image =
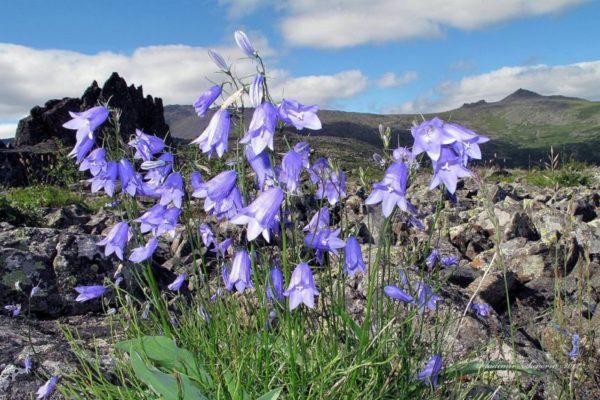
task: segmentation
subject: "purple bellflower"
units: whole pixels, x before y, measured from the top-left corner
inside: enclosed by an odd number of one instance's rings
[[[253,58],[257,57],[258,54],[250,42],[248,38],[244,32],[240,30],[237,30],[234,35],[236,43],[238,46],[248,57]]]
[[[209,225],[208,225],[204,223],[199,226],[199,234],[200,232],[201,239],[206,248],[217,245],[217,242],[213,233]]]
[[[28,356],[24,359],[24,363],[25,373],[28,374],[31,372],[33,365],[32,358],[29,356]]]
[[[181,288],[187,277],[187,274],[183,273],[183,274],[178,275],[174,281],[170,284],[168,285],[168,289],[172,291],[179,291]]]
[[[398,287],[393,285],[389,285],[384,287],[384,293],[389,297],[395,300],[397,300],[405,302],[410,304],[414,303],[414,301],[413,297]]]
[[[154,155],[163,151],[165,145],[162,139],[153,135],[149,135],[138,129],[136,129],[136,137],[131,140],[128,144],[129,146],[134,147],[136,151],[134,155],[134,159],[140,159],[144,161],[151,161]]]
[[[238,214],[229,221],[237,225],[247,225],[247,240],[251,241],[257,238],[261,233],[268,243],[270,240],[269,227],[271,226],[275,217],[279,211],[284,195],[280,188],[272,188],[263,192],[248,206],[240,210]]]
[[[208,49],[208,54],[211,59],[216,66],[220,68],[223,72],[225,72],[229,71],[230,67],[224,59],[218,52],[213,49]]]
[[[123,260],[123,254],[126,245],[129,239],[129,225],[125,222],[120,222],[114,225],[108,234],[104,239],[97,243],[98,246],[105,246],[105,256],[109,257],[108,256],[114,253],[121,260]]]
[[[134,221],[141,223],[140,227],[141,233],[146,233],[151,231],[155,234],[156,229],[160,224],[167,209],[165,206],[159,204],[155,204],[138,218]]]
[[[270,270],[269,277],[269,281],[267,287],[267,298],[271,300],[282,301],[284,297],[284,277],[282,272],[278,267],[274,267]]]
[[[432,311],[435,311],[437,306],[436,302],[440,300],[440,296],[436,295],[432,292],[431,288],[423,282],[419,282],[417,286],[417,296],[416,303],[418,307],[421,314],[425,311],[426,307]]]
[[[78,286],[73,289],[79,294],[75,301],[80,302],[84,302],[96,298],[103,296],[107,292],[107,288],[101,285],[94,285],[90,286]]]
[[[285,154],[282,160],[282,164],[278,179],[286,188],[288,192],[293,193],[298,192],[300,184],[300,177],[303,166],[303,160],[302,156],[294,150],[291,150]]]
[[[190,179],[189,177],[191,187],[192,187],[194,193],[197,190],[201,189],[201,188],[204,183],[204,181],[200,172],[196,171],[195,171],[190,174]]]
[[[393,151],[393,159],[397,162],[405,163],[407,166],[411,166],[415,161],[415,155],[408,148],[404,147],[399,147]]]
[[[167,208],[161,216],[161,218],[153,232],[156,237],[166,234],[172,239],[174,238],[175,234],[175,230],[181,213],[181,209],[176,207]]]
[[[316,192],[316,198],[321,199],[326,198],[331,205],[335,205],[338,201],[346,196],[345,188],[346,186],[346,174],[342,171],[335,171],[329,170],[327,174],[322,177],[319,182],[319,186]]]
[[[442,357],[439,355],[433,355],[428,361],[425,367],[418,375],[418,379],[427,383],[435,388],[439,387],[438,386],[438,380],[439,374],[443,366],[442,361]]]
[[[440,259],[440,262],[443,267],[450,267],[458,265],[459,259],[458,261],[458,257],[454,256],[445,256]]]
[[[249,164],[253,170],[256,174],[259,189],[262,190],[265,188],[265,184],[272,183],[275,174],[272,168],[268,153],[264,151],[257,155],[254,152],[251,146],[247,146],[245,150],[245,154]]]
[[[308,233],[305,239],[305,243],[308,247],[316,250],[316,256],[319,263],[323,264],[323,256],[326,251],[337,256],[338,254],[338,249],[345,247],[345,242],[338,237],[341,232],[341,228],[334,230],[325,228],[315,233],[313,232]]]
[[[224,257],[225,257],[227,253],[231,246],[232,246],[233,242],[231,238],[227,238],[222,241],[221,242],[216,244],[214,249],[210,250],[213,252],[217,254],[218,257],[219,252],[223,258]]]
[[[318,110],[318,106],[306,106],[301,104],[296,101],[284,99],[278,107],[279,118],[287,124],[289,125],[293,125],[296,129],[301,130],[305,128],[313,130],[320,130],[322,126],[321,122],[317,115]]]
[[[426,264],[429,269],[432,269],[440,259],[440,253],[438,249],[433,249],[429,255],[426,260]]]
[[[252,148],[254,154],[260,154],[267,146],[272,150],[274,149],[273,140],[277,119],[277,111],[271,103],[265,102],[256,107],[246,135],[240,140],[240,143],[245,144],[249,144]]]
[[[121,187],[122,191],[127,193],[132,197],[136,196],[137,193],[141,193],[143,190],[143,183],[141,175],[135,171],[129,160],[125,159],[121,159],[118,164],[118,172],[119,178],[121,182]]]
[[[156,187],[162,183],[170,173],[171,173],[174,161],[174,156],[170,153],[163,153],[157,160],[151,161],[146,161],[141,164],[141,169],[148,171],[144,178],[149,184]]]
[[[569,358],[573,359],[578,357],[579,355],[579,351],[580,339],[579,335],[576,333],[574,334],[573,334],[571,339],[572,341],[572,349],[568,354]]]
[[[216,85],[211,87],[206,91],[202,93],[193,105],[196,112],[199,117],[204,117],[206,113],[209,108],[220,95],[222,90],[220,85]]]
[[[76,158],[76,163],[78,164],[82,162],[84,158],[90,151],[94,147],[95,137],[93,131],[88,135],[84,136],[81,140],[77,140],[77,141],[74,147],[67,156]]]
[[[358,272],[365,272],[366,268],[364,262],[360,245],[355,237],[351,236],[346,239],[345,251],[344,270],[351,276],[355,275]]]
[[[404,163],[396,162],[387,169],[381,182],[374,184],[372,192],[364,203],[367,205],[372,205],[382,203],[382,213],[387,219],[392,213],[396,205],[403,211],[413,213],[414,207],[406,198],[406,189],[408,178],[408,168]]]
[[[209,159],[215,151],[220,158],[228,150],[228,141],[230,126],[230,115],[228,110],[221,108],[215,112],[206,128],[200,136],[191,142],[191,144],[198,144],[203,153],[208,153]]]
[[[181,208],[182,204],[182,200],[184,195],[183,186],[183,179],[181,175],[177,172],[172,172],[166,179],[161,187],[157,189],[157,192],[161,194],[159,204],[167,206],[172,202],[175,207]]]
[[[142,262],[152,257],[158,246],[158,239],[152,236],[145,245],[137,248],[133,249],[129,257],[129,261],[136,263]]]
[[[457,140],[456,144],[460,146],[454,146],[458,153],[463,154],[466,159],[481,159],[481,151],[479,145],[480,144],[488,142],[490,138],[477,134],[471,130],[457,124],[451,123],[444,123],[444,130],[451,136]]]
[[[260,73],[256,75],[256,76],[252,84],[249,89],[249,96],[252,107],[258,107],[262,102],[263,97],[263,93],[264,75]]]
[[[434,174],[431,182],[428,188],[431,190],[443,183],[449,193],[454,195],[459,178],[471,176],[471,172],[464,167],[463,161],[461,156],[455,152],[451,146],[443,146],[440,151],[439,159],[434,162]]]
[[[480,316],[485,317],[489,315],[492,309],[488,304],[482,303],[472,303],[470,307],[476,314]]]
[[[306,263],[300,263],[293,271],[287,290],[283,292],[284,296],[289,297],[289,308],[291,312],[293,310],[303,303],[309,308],[314,308],[315,302],[314,297],[319,295],[319,292],[316,287],[311,269]]]
[[[53,376],[47,381],[37,390],[36,395],[37,395],[36,399],[39,400],[45,400],[49,399],[51,395],[54,391],[58,382],[58,378],[57,376]]]
[[[310,163],[309,159],[310,155],[310,147],[308,143],[304,142],[299,142],[294,146],[293,150],[300,155],[302,160],[302,164],[305,169],[309,169],[310,167]]]
[[[105,149],[101,148],[97,148],[87,155],[82,161],[79,167],[79,171],[84,171],[89,170],[92,176],[95,176],[102,172],[106,170],[107,162],[105,157],[106,153]]]
[[[311,232],[316,233],[316,232],[328,227],[330,223],[330,215],[328,207],[323,207],[317,211],[313,216],[309,222],[303,229],[304,232]]]
[[[455,142],[457,139],[444,130],[444,122],[440,119],[436,117],[431,120],[423,122],[417,126],[411,128],[411,133],[414,139],[413,149],[413,153],[415,156],[424,152],[435,162],[439,159],[442,145],[447,145]]]
[[[65,129],[77,130],[77,138],[79,138],[93,132],[101,125],[105,122],[109,115],[108,109],[102,106],[96,106],[82,112],[69,112],[72,119],[62,125]]]
[[[5,304],[4,309],[8,311],[12,314],[13,317],[17,317],[20,315],[21,311],[21,305],[19,304],[14,305],[10,304],[12,305],[6,305]]]
[[[118,166],[116,162],[111,161],[106,164],[106,169],[87,181],[91,183],[91,189],[92,193],[96,193],[102,188],[108,196],[113,197],[115,190],[116,182],[118,178]]]
[[[222,172],[207,182],[202,184],[193,192],[192,196],[198,198],[205,198],[204,211],[210,215],[215,215],[218,219],[231,218],[236,215],[243,205],[241,195],[236,185],[237,175],[235,169]]]
[[[225,285],[227,290],[232,291],[235,287],[235,291],[242,292],[247,288],[253,288],[251,273],[251,260],[247,250],[241,250],[236,253],[232,263],[231,270],[226,276]]]

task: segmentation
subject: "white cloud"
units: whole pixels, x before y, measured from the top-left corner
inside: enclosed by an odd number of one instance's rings
[[[443,82],[430,92],[392,111],[409,113],[418,112],[434,112],[447,110],[459,107],[465,103],[477,101],[481,99],[488,101],[498,101],[520,88],[531,90],[544,95],[561,95],[600,100],[600,60],[555,66],[542,65],[530,66],[504,67],[490,72],[466,77],[458,81],[449,81]]]
[[[17,126],[17,124],[15,123],[0,123],[0,139],[3,139],[10,138],[14,137]]]
[[[179,45],[150,46],[136,49],[131,55],[109,52],[102,52],[90,55],[64,50],[42,50],[11,44],[0,44],[0,118],[15,119],[27,114],[34,105],[43,104],[47,99],[80,96],[84,90],[94,79],[101,85],[115,70],[130,84],[143,85],[145,93],[163,98],[165,104],[192,104],[199,94],[211,84],[207,78],[217,82],[223,77],[207,56],[208,48]],[[338,98],[349,97],[365,89],[366,80],[359,71],[345,71],[332,75],[293,77],[285,70],[271,70],[272,75],[280,78],[274,83],[274,94],[281,93],[285,86],[285,95],[306,103],[316,102],[323,105]],[[250,78],[256,69],[251,60],[240,60],[242,55],[238,48],[232,45],[215,47],[227,60],[234,62],[236,75]],[[268,65],[275,54],[263,38],[250,35],[255,47],[267,57]]]
[[[489,25],[513,19],[559,12],[569,7],[580,4],[589,0],[504,0],[500,1],[484,0],[312,0],[300,1],[288,0],[283,7],[287,12],[281,23],[281,29],[286,40],[293,45],[323,48],[338,48],[371,43],[380,43],[422,37],[433,37],[442,35],[445,29],[450,28],[465,30],[479,29]]]
[[[399,76],[392,72],[384,73],[377,81],[378,86],[382,88],[389,88],[403,86],[408,84],[418,79],[418,75],[416,71],[408,71]]]

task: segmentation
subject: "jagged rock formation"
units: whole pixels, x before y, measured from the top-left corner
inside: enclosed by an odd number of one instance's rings
[[[109,107],[121,110],[121,133],[125,140],[135,132],[136,128],[161,137],[165,136],[169,129],[164,119],[162,100],[148,95],[144,97],[142,86],[127,85],[124,79],[114,72],[101,89],[95,81],[87,88],[81,98],[69,98],[49,100],[43,107],[35,106],[31,111],[29,116],[21,120],[18,125],[15,138],[15,147],[35,145],[48,140],[59,140],[66,145],[71,145],[75,143],[75,138],[72,130],[62,128],[62,124],[70,119],[68,111],[83,111],[99,104],[108,103]]]

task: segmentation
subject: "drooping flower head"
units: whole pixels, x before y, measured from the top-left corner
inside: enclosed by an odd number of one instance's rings
[[[393,151],[393,158],[396,162],[400,162],[406,164],[407,166],[411,166],[415,161],[415,155],[408,148],[404,147],[399,147]]]
[[[241,50],[250,58],[255,58],[258,54],[250,42],[248,38],[244,32],[240,30],[237,30],[234,35],[236,43]]]
[[[28,374],[31,372],[33,365],[32,358],[29,356],[28,356],[24,359],[24,363],[25,373]]]
[[[246,158],[251,167],[256,174],[259,189],[263,190],[266,184],[273,181],[275,173],[272,168],[268,153],[264,151],[257,155],[254,152],[251,146],[247,146],[245,152]]]
[[[489,141],[489,138],[478,134],[460,125],[453,123],[447,123],[444,124],[444,129],[448,134],[456,139],[456,141],[453,145],[456,152],[463,156],[464,164],[466,167],[468,159],[481,159],[481,152],[479,144],[485,143]]]
[[[302,155],[293,150],[291,150],[284,155],[278,177],[279,181],[285,186],[288,192],[293,193],[299,192],[300,178],[303,166],[303,160]]]
[[[302,160],[302,164],[305,169],[309,169],[310,167],[310,163],[309,159],[310,155],[310,147],[308,143],[306,142],[298,142],[295,146],[294,144],[293,150],[301,156]]]
[[[398,287],[393,285],[389,285],[384,287],[384,293],[389,297],[395,300],[403,301],[403,302],[407,303],[412,304],[414,301],[413,297]]]
[[[191,142],[191,144],[198,144],[203,153],[208,153],[209,159],[215,151],[220,158],[228,150],[228,140],[230,128],[230,115],[228,110],[221,108],[215,112],[206,128],[200,136]]]
[[[440,262],[443,267],[450,267],[458,265],[459,260],[458,257],[454,256],[445,256],[440,259]]]
[[[456,153],[452,146],[443,146],[440,151],[439,159],[434,162],[434,173],[429,188],[431,190],[443,183],[447,191],[451,194],[455,193],[459,178],[472,176],[471,172],[464,166],[462,157]]]
[[[243,144],[249,144],[252,148],[254,154],[260,154],[267,146],[272,150],[274,149],[273,140],[277,119],[277,111],[273,105],[268,102],[264,102],[255,108],[247,133],[239,142]]]
[[[329,163],[326,159],[321,158],[314,163],[309,170],[309,174],[312,182],[319,185],[316,191],[316,199],[327,199],[331,205],[335,205],[338,201],[346,196],[345,190],[346,184],[346,176],[344,172],[340,170],[331,170]]]
[[[217,242],[213,233],[210,227],[210,226],[205,223],[204,223],[199,226],[199,234],[200,232],[201,239],[206,248],[208,248],[212,246],[216,246]]]
[[[318,110],[318,106],[306,106],[299,103],[297,101],[284,99],[278,107],[278,112],[279,118],[287,124],[295,127],[296,129],[301,130],[305,128],[313,130],[318,130],[322,128],[322,124],[317,115]]]
[[[214,85],[200,95],[198,99],[194,103],[193,105],[196,112],[199,117],[204,117],[206,113],[209,108],[220,95],[222,90],[221,85]]]
[[[194,192],[201,189],[201,188],[204,183],[204,181],[200,172],[196,171],[195,171],[191,173],[189,178],[191,187],[192,187],[193,191]]]
[[[249,96],[252,107],[258,107],[262,102],[263,96],[263,92],[264,74],[260,73],[256,75],[256,76],[252,84],[249,89]]]
[[[418,375],[418,379],[423,381],[428,384],[436,388],[438,387],[438,378],[441,370],[443,366],[442,361],[442,357],[439,355],[433,355],[428,361],[425,367]]]
[[[408,178],[408,169],[405,163],[395,162],[385,172],[383,180],[373,186],[373,190],[365,202],[368,205],[372,205],[382,203],[382,213],[387,219],[392,213],[396,205],[403,211],[408,212],[414,212],[414,207],[406,198],[406,189]]]
[[[155,237],[151,237],[146,244],[140,247],[133,249],[129,257],[129,261],[136,263],[142,262],[152,257],[158,246],[158,239]]]
[[[47,382],[38,389],[36,393],[37,397],[36,399],[39,400],[45,400],[49,399],[51,395],[54,391],[58,382],[58,377],[56,376],[52,376]]]
[[[106,156],[106,152],[104,148],[97,148],[89,153],[82,161],[79,167],[79,171],[84,171],[89,170],[92,176],[96,176],[101,172],[106,170],[107,162],[105,156]]]
[[[249,206],[240,210],[238,214],[229,221],[237,225],[247,225],[247,237],[249,241],[256,239],[261,233],[267,242],[270,241],[269,229],[272,224],[275,217],[279,211],[283,198],[283,192],[278,188],[271,188],[261,193]]]
[[[229,71],[230,67],[224,59],[218,52],[213,49],[208,49],[208,54],[211,59],[217,67],[219,67],[222,71],[226,72]]]
[[[141,175],[135,171],[129,160],[125,159],[121,159],[118,164],[118,175],[121,182],[121,187],[122,191],[127,193],[133,197],[139,192],[143,192],[143,183]]]
[[[149,161],[144,161],[141,165],[141,169],[148,171],[144,177],[144,178],[149,184],[153,186],[157,186],[161,184],[171,172],[173,167],[174,159],[173,154],[169,153],[163,153],[157,160]]]
[[[237,175],[235,169],[222,172],[207,182],[198,185],[192,195],[193,197],[205,199],[204,207],[204,211],[211,215],[215,215],[218,219],[227,218],[231,218],[236,215],[238,211],[242,206],[242,202],[241,195],[236,185]]]
[[[418,307],[421,314],[425,311],[426,308],[432,311],[436,311],[436,302],[440,300],[440,296],[434,294],[431,288],[423,282],[419,282],[417,286],[417,294],[416,303]]]
[[[86,155],[90,152],[94,145],[95,139],[94,133],[92,132],[88,135],[84,136],[80,139],[78,139],[74,147],[68,155],[70,157],[76,158],[76,163],[78,164],[82,162]]]
[[[184,195],[183,184],[183,179],[181,175],[177,172],[172,172],[166,179],[160,188],[158,188],[157,193],[162,194],[159,203],[162,205],[168,205],[172,202],[175,207],[181,208],[182,204],[182,200]]]
[[[579,355],[580,338],[578,334],[576,333],[574,334],[573,334],[571,339],[572,343],[572,349],[568,354],[569,358],[573,359],[578,357]]]
[[[178,275],[174,281],[170,284],[168,285],[168,289],[172,291],[179,291],[181,288],[187,277],[187,274],[183,273],[183,274]]]
[[[316,287],[311,269],[306,263],[300,263],[293,271],[288,288],[283,294],[284,296],[289,297],[289,307],[290,311],[293,310],[303,303],[309,308],[314,308],[314,298],[320,294]]]
[[[484,317],[488,316],[492,309],[488,304],[482,303],[472,303],[470,307],[477,315]]]
[[[269,281],[267,285],[267,298],[271,300],[282,301],[284,297],[284,277],[282,272],[278,267],[273,267],[269,273]]]
[[[20,315],[21,311],[21,305],[19,304],[11,304],[3,306],[5,307],[3,308],[8,311],[12,314],[13,317],[17,317]]]
[[[309,222],[303,229],[304,232],[311,232],[316,233],[316,232],[328,227],[330,224],[330,215],[328,207],[323,207],[317,211],[313,216]]]
[[[359,272],[365,272],[366,270],[365,264],[363,259],[361,250],[360,245],[355,237],[351,236],[347,238],[345,248],[345,253],[344,268],[345,272],[352,276]]]
[[[251,260],[247,250],[241,250],[236,253],[232,264],[231,269],[226,278],[225,285],[227,290],[232,291],[235,287],[235,291],[242,292],[247,288],[253,288],[251,273]]]
[[[118,178],[118,167],[116,162],[111,161],[106,164],[105,170],[100,172],[100,173],[87,181],[91,183],[91,189],[92,193],[96,193],[101,189],[103,189],[107,195],[111,197],[114,195],[116,182]]]
[[[411,129],[411,133],[414,139],[413,149],[413,153],[415,156],[424,152],[435,162],[439,159],[442,145],[449,145],[457,140],[454,136],[450,135],[444,128],[444,121],[436,117],[431,120],[425,121]]]
[[[129,225],[125,222],[120,222],[114,225],[108,234],[104,239],[97,243],[98,246],[105,246],[105,256],[109,257],[108,256],[114,253],[121,260],[123,260],[123,254],[126,245],[129,239]]]
[[[323,256],[326,251],[337,256],[338,252],[337,250],[345,247],[345,243],[339,236],[341,232],[341,228],[334,230],[326,228],[316,232],[309,232],[305,238],[305,243],[308,247],[316,250],[317,261],[321,264],[324,262]]]
[[[84,302],[96,298],[103,296],[107,292],[107,288],[101,285],[94,285],[90,286],[78,286],[73,289],[79,294],[75,301],[80,302]]]
[[[215,247],[211,251],[217,254],[217,257],[220,253],[222,257],[225,257],[227,252],[231,247],[233,242],[231,238],[227,238],[220,242],[215,244]]]
[[[77,163],[80,163],[84,156],[90,151],[93,146],[94,140],[94,132],[99,126],[105,122],[108,117],[109,113],[108,109],[102,106],[96,106],[82,112],[69,112],[72,119],[63,124],[63,128],[76,130],[76,144],[70,156],[77,156]]]
[[[431,269],[436,265],[440,258],[440,253],[438,249],[433,249],[429,255],[426,260],[426,264],[429,269]]]
[[[165,145],[162,139],[153,135],[149,135],[138,129],[136,129],[136,136],[127,144],[131,147],[135,148],[134,159],[140,159],[144,161],[151,161],[154,155],[163,151]]]

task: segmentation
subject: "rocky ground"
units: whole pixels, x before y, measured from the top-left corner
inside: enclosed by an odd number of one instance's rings
[[[499,238],[503,261],[506,265],[511,303],[511,316],[515,324],[516,362],[545,370],[543,384],[534,389],[541,398],[557,398],[565,378],[574,373],[579,386],[575,389],[578,398],[600,398],[600,312],[597,308],[600,298],[600,169],[596,169],[590,187],[542,188],[519,183],[485,183],[498,224],[492,224],[487,213],[482,191],[472,179],[457,191],[459,204],[445,209],[441,215],[441,237],[434,243],[444,255],[455,255],[461,260],[458,266],[443,272],[448,284],[442,290],[443,310],[453,316],[449,331],[456,334],[448,339],[450,345],[458,345],[457,360],[476,353],[482,359],[503,359],[515,362],[507,329],[508,315],[503,276],[495,247]],[[79,329],[83,346],[105,349],[110,330],[107,317],[99,301],[75,303],[74,285],[97,283],[114,274],[118,263],[103,256],[95,244],[115,220],[110,211],[101,210],[93,215],[79,206],[72,205],[59,209],[45,209],[43,220],[36,224],[0,222],[0,305],[20,304],[23,310],[20,317],[12,318],[7,311],[0,318],[0,399],[28,399],[42,382],[39,374],[43,371],[62,374],[76,367],[76,361],[65,340],[60,328]],[[169,282],[175,269],[185,269],[190,260],[190,245],[181,235],[170,246],[162,245],[157,254],[157,271],[165,282]],[[361,205],[365,196],[365,190],[359,190],[347,200],[347,216],[361,227],[360,236],[364,244],[378,241],[378,229],[368,230],[367,217],[375,227],[382,219],[379,208],[370,210]],[[423,215],[426,227],[430,227],[437,197],[426,191],[426,184],[417,184],[410,197]],[[419,231],[398,220],[393,226],[396,254],[419,239],[425,239],[428,231]],[[471,312],[461,318],[468,300],[475,293],[475,300],[493,305],[494,310],[488,318],[475,317]],[[347,295],[356,308],[360,308],[365,289],[360,281],[352,280],[348,282]],[[42,365],[34,365],[34,373],[26,374],[22,366],[24,358],[34,351],[44,360]],[[572,362],[567,357],[573,332],[582,336],[580,356]],[[32,324],[26,319],[29,290],[37,283],[42,289],[31,301]],[[222,225],[221,229],[236,233],[231,226]]]

